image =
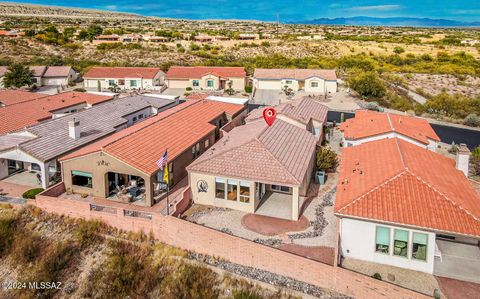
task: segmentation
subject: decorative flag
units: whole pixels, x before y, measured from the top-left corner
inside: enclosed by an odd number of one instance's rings
[[[169,172],[168,167],[165,167],[164,173],[163,180],[168,186],[169,183]]]
[[[156,163],[160,170],[164,170],[163,169],[167,163],[168,153],[167,155],[167,150],[166,150],[162,157],[158,160],[157,159]]]

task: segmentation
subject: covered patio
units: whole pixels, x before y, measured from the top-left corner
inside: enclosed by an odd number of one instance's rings
[[[281,193],[269,191],[263,197],[260,203],[255,212],[255,214],[266,216],[292,220],[292,194]]]
[[[436,239],[436,244],[438,248],[436,255],[434,266],[434,275],[437,276],[450,278],[465,281],[476,283],[480,283],[480,249],[477,242],[477,244],[460,243],[458,242]]]

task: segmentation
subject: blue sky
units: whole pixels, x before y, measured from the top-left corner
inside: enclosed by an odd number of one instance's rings
[[[327,17],[329,18],[359,16],[390,17],[418,17],[441,18],[465,21],[480,21],[480,0],[406,0],[386,1],[372,0],[368,1],[354,0],[277,0],[270,1],[262,0],[211,0],[207,1],[189,0],[174,1],[170,0],[158,0],[154,1],[142,0],[119,0],[115,1],[93,0],[74,1],[66,0],[33,0],[29,1],[14,1],[23,3],[91,8],[106,10],[130,12],[144,15],[164,17],[196,19],[237,19],[274,21],[278,13],[281,22]]]

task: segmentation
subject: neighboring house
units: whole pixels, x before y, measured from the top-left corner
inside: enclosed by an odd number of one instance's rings
[[[337,78],[335,70],[311,69],[254,69],[253,86],[255,89],[274,90],[282,90],[286,87],[295,92],[298,91],[304,91],[307,93],[319,93],[324,94],[337,92]]]
[[[117,87],[124,90],[152,90],[161,89],[161,87],[164,83],[164,73],[160,68],[140,67],[93,67],[83,76],[84,80],[84,87],[91,90],[104,90],[110,88]]]
[[[126,97],[98,104],[88,109],[39,123],[6,135],[0,135],[0,179],[7,178],[10,182],[33,185],[38,184],[35,177],[37,173],[41,178],[41,185],[44,189],[60,180],[60,169],[59,158],[86,145],[128,128],[139,122],[147,121],[154,115],[162,111],[177,105],[177,101],[147,97],[137,96],[135,97]],[[22,177],[19,181],[15,180],[17,174]],[[98,101],[107,97],[97,96]],[[0,108],[0,113],[8,108]],[[21,113],[17,114],[21,119]]]
[[[246,113],[247,106],[208,100],[190,100],[161,113],[145,122],[131,127],[90,145],[62,158],[63,179],[66,189],[77,193],[86,194],[109,199],[118,200],[149,206],[153,205],[166,197],[167,183],[164,179],[164,171],[159,169],[157,162],[168,150],[168,161],[169,177],[168,186],[173,187],[188,175],[184,167],[188,165],[218,140],[219,134],[222,127],[227,126],[232,122],[236,123],[241,122]]]
[[[42,77],[42,84],[46,86],[66,86],[74,82],[77,78],[77,74],[74,69],[70,66],[49,66],[46,70]]]
[[[93,106],[103,102],[112,100],[113,96],[107,96],[78,92],[67,92],[49,96],[45,96],[24,101],[9,105],[0,109],[0,134],[4,134],[24,128],[49,119],[61,117],[67,114],[90,108]]]
[[[32,80],[32,84],[38,87],[45,86],[66,86],[77,79],[77,75],[74,69],[70,66],[30,66],[29,68],[33,73]],[[4,66],[0,66],[0,88],[3,88],[3,80],[4,74],[8,72],[8,67]]]
[[[323,132],[323,128],[326,124],[327,120],[328,108],[317,100],[307,97],[305,97],[300,99],[275,106],[277,114],[276,118],[280,119],[295,125],[314,134],[319,144],[323,141],[324,137]],[[258,108],[252,111],[247,117],[245,121],[247,122],[263,119],[263,109]]]
[[[187,168],[189,175],[189,182],[195,203],[224,207],[263,215],[291,220],[298,220],[304,203],[315,165],[315,155],[316,145],[320,142],[328,110],[325,106],[309,98],[277,107],[277,119],[270,128],[260,116],[262,109],[255,110],[247,117],[245,125],[237,127],[225,134],[220,141]],[[319,130],[313,129],[320,125]]]
[[[340,124],[340,129],[343,133],[342,143],[347,147],[358,145],[370,141],[395,137],[400,138],[418,146],[426,148],[432,151],[436,151],[440,139],[430,125],[427,120],[421,118],[403,115],[388,113],[377,112],[366,110],[357,110],[355,114],[355,118],[349,119]]]
[[[392,138],[367,142],[360,145],[343,149],[334,210],[340,221],[339,229],[341,255],[346,258],[350,258],[430,273],[438,273],[466,278],[470,275],[475,279],[480,278],[480,268],[474,256],[479,256],[480,224],[480,197],[464,173],[468,172],[469,149],[462,145],[455,161],[399,138]],[[441,255],[443,250],[447,251],[448,255]]]
[[[194,90],[223,90],[229,87],[228,82],[232,82],[232,88],[237,91],[242,91],[245,89],[246,81],[246,70],[242,67],[216,67],[196,66],[190,67],[176,66],[172,66],[168,71],[165,77],[166,81],[166,85],[170,88],[179,88],[183,89],[190,88]]]
[[[27,91],[15,89],[10,89],[6,90],[0,90],[0,108],[16,104],[23,102],[27,102],[33,100],[45,97],[49,96],[48,95],[39,93],[35,93]]]

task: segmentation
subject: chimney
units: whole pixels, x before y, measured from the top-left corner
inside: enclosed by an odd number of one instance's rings
[[[73,120],[69,121],[68,126],[69,124],[69,137],[76,140],[80,138],[80,121],[79,121],[74,118]]]
[[[461,143],[458,148],[458,150],[456,154],[456,168],[461,171],[468,177],[469,171],[469,165],[470,151],[466,145],[466,144]]]

